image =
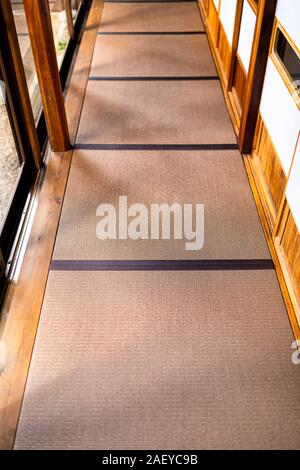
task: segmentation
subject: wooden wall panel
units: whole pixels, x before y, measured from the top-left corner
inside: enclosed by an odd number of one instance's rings
[[[241,116],[244,102],[245,100],[245,96],[247,81],[247,74],[238,55],[237,54],[235,65],[235,69],[232,90],[233,96],[235,100],[234,104],[238,112],[239,117]]]
[[[228,40],[224,29],[221,22],[220,21],[219,32],[218,53],[219,54],[220,64],[223,70],[226,81],[227,83],[230,70],[231,56],[231,47]]]
[[[300,321],[300,235],[294,219],[287,202],[285,200],[283,207],[283,213],[276,231],[274,239],[275,245],[280,262],[283,267],[287,288],[289,292],[295,315],[296,323],[294,330],[295,332],[295,336],[300,339],[299,329]],[[293,326],[293,318],[290,319]]]
[[[295,288],[295,293],[300,306],[300,235],[299,233],[291,212],[289,214],[283,235],[281,243],[282,249],[284,253],[288,268]]]
[[[208,14],[209,8],[209,6],[210,0],[202,0],[202,2],[203,8],[205,13]]]
[[[274,228],[279,212],[285,189],[287,180],[274,146],[270,137],[268,131],[262,118],[259,116],[257,124],[256,132],[255,147],[251,159],[251,163],[259,187],[262,200],[266,214],[268,218],[271,229]]]
[[[210,0],[209,4],[208,13],[208,24],[210,31],[210,36],[213,43],[216,47],[218,47],[219,35],[219,30],[220,24],[218,12],[216,9],[214,2]]]

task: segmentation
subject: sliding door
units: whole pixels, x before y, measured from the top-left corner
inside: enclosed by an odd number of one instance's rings
[[[0,11],[0,122],[0,270],[0,297],[6,280],[12,258],[12,251],[29,193],[35,179],[39,165],[37,152],[38,147],[36,133],[25,78],[25,74],[21,59],[21,55],[10,5],[5,2],[1,2]],[[27,102],[28,108],[24,109],[23,104]]]
[[[247,80],[257,18],[258,8],[259,1],[253,0],[207,0],[209,1],[199,0],[200,8],[205,19],[209,38],[216,61],[218,65],[223,87],[226,91],[230,100],[235,121],[237,132],[240,126],[240,123],[246,91]]]
[[[300,2],[296,0],[278,0],[265,78],[256,126],[256,137],[252,154],[251,163],[259,185],[266,212],[268,216],[270,226],[274,227],[278,218],[280,209],[292,163],[300,127],[300,101],[299,97],[300,83],[300,37],[299,33],[300,15]]]
[[[237,0],[234,2],[230,0],[229,3],[234,3],[236,7],[235,26],[231,25],[232,35],[235,33],[234,43],[234,47],[232,51],[231,62],[231,71],[229,71],[228,88],[228,92],[229,92],[238,128],[240,125],[240,121],[245,100],[247,80],[250,66],[250,62],[253,43],[256,24],[258,3],[253,0]],[[232,13],[230,12],[231,23],[232,21]],[[226,4],[228,0],[221,0]],[[237,29],[233,32],[234,27]]]

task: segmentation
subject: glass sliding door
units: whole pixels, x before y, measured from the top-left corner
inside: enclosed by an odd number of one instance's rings
[[[13,258],[13,248],[26,203],[38,171],[35,151],[32,144],[33,134],[37,132],[32,118],[32,128],[28,116],[32,116],[32,110],[29,99],[26,110],[24,95],[28,92],[26,81],[30,75],[25,74],[22,62],[22,54],[27,46],[24,41],[19,45],[19,38],[15,27],[14,18],[9,3],[3,1],[0,5],[0,302],[2,298],[9,272],[9,267]]]
[[[1,86],[0,93],[0,231],[6,219],[6,215],[9,209],[11,200],[15,190],[20,173],[22,163],[20,160],[15,143],[14,136],[6,105],[6,95],[4,82],[2,81],[0,85]]]
[[[14,257],[12,249],[16,244],[22,226],[20,222],[24,219],[26,203],[29,199],[38,171],[42,164],[42,154],[46,147],[48,137],[44,112],[28,27],[23,0],[1,0],[0,5],[0,161],[0,302],[8,278],[9,268]],[[64,89],[71,67],[75,50],[79,42],[87,14],[91,4],[91,0],[49,0],[49,6],[54,42],[62,87]]]

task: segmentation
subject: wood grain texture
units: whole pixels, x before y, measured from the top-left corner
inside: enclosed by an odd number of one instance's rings
[[[210,0],[200,0],[200,1],[203,5],[204,10],[206,13],[207,15],[208,13]]]
[[[287,267],[291,281],[295,294],[298,307],[298,315],[300,311],[300,235],[291,212],[290,210],[285,227],[281,241],[281,247]],[[300,316],[297,317],[300,324]]]
[[[227,84],[228,82],[229,73],[230,69],[231,55],[232,53],[230,44],[228,40],[224,29],[221,22],[220,21],[219,31],[218,52],[220,58],[220,62],[224,72],[226,79]]]
[[[12,65],[15,72],[15,76],[18,84],[20,99],[20,103],[23,110],[25,110],[24,115],[24,120],[26,125],[26,129],[29,139],[29,143],[32,151],[32,155],[37,169],[41,168],[42,164],[42,159],[34,119],[30,98],[27,86],[25,73],[16,29],[10,1],[8,0],[1,0],[1,8],[5,23],[6,23],[6,30],[8,35],[9,47],[12,61]]]
[[[72,13],[71,2],[70,0],[64,0],[65,9],[66,13],[68,30],[69,34],[71,38],[74,38],[74,29]]]
[[[300,326],[300,235],[290,208],[285,194],[282,200],[273,235],[274,242],[279,258],[284,270],[288,289],[291,297],[298,323]],[[295,158],[300,139],[300,131],[299,133],[292,163],[289,174],[287,179],[289,180],[293,165],[295,165]]]
[[[3,326],[2,339],[6,343],[7,355],[7,366],[0,379],[0,449],[12,449],[24,391],[43,298],[63,199],[71,160],[72,152],[64,153],[52,153],[47,166],[43,186],[38,199],[38,207],[18,280],[10,288],[4,306],[4,316],[6,320]],[[71,138],[75,139],[78,124],[94,46],[99,25],[104,1],[94,0],[91,9],[82,41],[78,54],[73,74],[66,98],[66,106],[70,129]]]
[[[274,262],[278,279],[287,310],[289,319],[294,336],[297,340],[300,340],[300,328],[299,315],[300,311],[297,307],[293,290],[287,268],[282,258],[282,254],[278,246],[278,242],[274,238],[273,229],[271,229],[270,225],[264,205],[259,185],[253,169],[252,160],[251,155],[244,155],[244,161],[249,181],[261,220],[264,232],[272,258]]]
[[[237,54],[236,58],[234,75],[233,82],[232,90],[235,101],[235,106],[238,112],[239,117],[241,117],[245,100],[246,92],[247,74],[242,64],[241,58]]]
[[[43,106],[49,137],[51,148],[54,152],[62,152],[70,149],[70,142],[63,96],[57,61],[48,0],[24,0],[24,8],[26,16],[32,49],[34,59],[38,78]]]
[[[266,126],[260,115],[259,116],[256,129],[255,146],[251,160],[260,189],[265,209],[271,229],[274,228],[279,212],[281,203],[286,185],[287,179],[282,168],[280,161]]]
[[[214,2],[210,0],[208,9],[207,24],[209,26],[211,39],[216,47],[218,47],[219,42],[219,38],[220,22],[218,12],[216,9]]]

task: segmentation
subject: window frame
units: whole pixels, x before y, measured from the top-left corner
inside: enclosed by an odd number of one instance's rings
[[[277,18],[274,23],[273,31],[272,36],[270,48],[270,56],[276,68],[287,88],[295,103],[300,111],[300,92],[296,99],[296,91],[293,85],[293,80],[283,62],[278,54],[276,50],[277,38],[277,32],[279,29],[293,50],[300,60],[300,49],[296,45],[290,36]]]

